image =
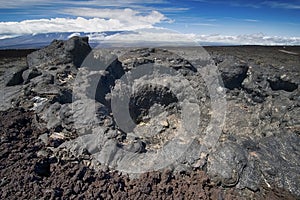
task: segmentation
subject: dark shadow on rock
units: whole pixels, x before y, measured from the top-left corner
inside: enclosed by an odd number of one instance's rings
[[[147,116],[149,110],[155,103],[165,107],[171,104],[171,103],[175,103],[179,101],[177,98],[168,88],[154,85],[145,85],[141,87],[140,87],[137,93],[136,93],[130,98],[129,109],[130,114],[132,118],[137,124],[143,121],[143,116]]]
[[[72,91],[67,89],[64,89],[60,91],[60,94],[53,99],[53,102],[60,102],[58,103],[63,104],[72,103],[73,99],[72,98]]]
[[[46,159],[43,159],[37,162],[34,167],[34,172],[38,175],[44,177],[49,177],[51,173],[50,170],[50,161],[49,163],[48,159],[44,158]]]
[[[289,81],[283,80],[280,78],[276,78],[272,80],[268,80],[269,83],[272,90],[276,91],[277,90],[283,90],[288,92],[292,92],[296,90],[298,87],[299,86],[295,83],[293,83]]]
[[[224,86],[229,89],[231,90],[235,88],[240,88],[242,83],[247,76],[248,69],[249,69],[248,65],[244,64],[237,64],[233,61],[229,60],[230,61],[225,61],[221,63],[218,67],[221,73],[221,77],[223,80]]]
[[[116,80],[121,78],[125,73],[125,72],[122,66],[122,63],[117,60],[114,60],[107,68],[105,71],[107,72],[107,74],[103,76],[101,76],[98,82],[98,83],[95,95],[95,100],[96,100],[104,105],[108,107],[110,107],[110,100],[106,98],[106,95],[110,93],[111,93],[111,88],[115,86],[115,82]]]
[[[27,69],[27,70],[23,72],[22,77],[24,80],[25,85],[27,83],[32,79],[38,76],[42,75],[42,72],[38,71],[37,68],[33,67],[32,69]]]
[[[89,53],[84,60],[81,65],[83,67],[87,70],[97,72],[88,76],[88,81],[90,86],[86,88],[87,96],[92,99],[94,99],[99,102],[108,107],[110,107],[110,101],[106,97],[107,94],[111,93],[111,89],[115,86],[115,81],[121,78],[125,73],[124,68],[123,70],[122,64],[118,59],[118,57],[110,52],[103,49],[100,50],[96,50]]]
[[[21,85],[24,81],[23,77],[22,76],[23,72],[28,68],[25,66],[21,67],[15,67],[11,69],[9,69],[5,75],[4,75],[7,80],[6,86],[10,86]]]

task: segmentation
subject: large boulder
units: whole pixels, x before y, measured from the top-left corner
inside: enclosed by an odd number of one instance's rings
[[[22,76],[23,72],[27,69],[27,66],[23,66],[22,65],[18,66],[14,66],[10,68],[8,68],[4,74],[4,79],[1,81],[4,81],[4,86],[11,86],[22,85],[22,84],[24,80]]]
[[[299,175],[300,171],[299,162],[299,145],[300,139],[297,134],[289,133],[290,134],[282,133],[277,136],[266,137],[257,142],[247,138],[232,137],[230,141],[222,143],[209,155],[207,165],[207,171],[213,181],[221,184],[226,187],[231,187],[236,186],[241,189],[247,188],[253,191],[257,191],[260,185],[265,184],[282,188],[298,196],[300,195],[299,188]]]
[[[240,88],[242,83],[247,76],[247,72],[249,68],[247,64],[242,63],[238,63],[231,59],[228,59],[218,65],[218,67],[221,73],[221,76],[223,80],[224,86],[229,89]]]
[[[48,46],[32,53],[27,56],[27,63],[29,67],[33,67],[43,65],[57,65],[69,63],[72,63],[79,68],[85,58],[90,52],[91,48],[88,43],[88,37],[81,37],[75,36],[66,41],[59,40],[55,40]]]

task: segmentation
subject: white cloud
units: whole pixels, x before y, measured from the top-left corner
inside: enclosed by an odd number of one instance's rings
[[[76,32],[71,34],[67,37],[70,38],[71,38],[75,36],[81,36],[79,35],[81,34]]]
[[[122,33],[117,34],[108,36],[101,34],[97,34],[89,35],[91,42],[98,42],[101,44],[105,44],[109,46],[148,46],[163,46],[167,45],[176,46],[186,46],[209,45],[209,44],[216,45],[281,45],[300,45],[300,37],[289,37],[271,36],[267,36],[261,33],[245,35],[240,35],[236,36],[213,34],[215,35],[205,35],[187,34],[183,34],[165,29],[160,29],[156,28],[152,29],[137,30],[136,32]]]
[[[259,34],[252,34],[233,36],[226,36],[217,34],[215,35],[198,35],[196,39],[200,44],[203,43],[219,43],[223,44],[242,45],[300,45],[300,37],[290,37],[272,36],[268,36],[261,33],[257,33]]]
[[[54,0],[55,1],[41,0],[8,0],[10,1],[1,2],[0,0],[0,8],[5,8],[3,9],[10,8],[21,8],[35,6],[41,6],[41,5],[45,6],[57,3],[59,3],[58,1]]]
[[[166,29],[160,28],[149,28],[145,29],[120,32],[110,34],[102,33],[91,31],[92,33],[81,34],[77,33],[70,33],[69,37],[76,35],[85,35],[89,37],[91,43],[96,44],[98,43],[101,46],[115,46],[119,47],[138,46],[150,46],[154,47],[159,46],[187,46],[210,45],[300,45],[300,37],[290,37],[270,36],[260,33],[256,34],[240,35],[222,35],[218,34],[210,35],[184,34]],[[83,20],[81,24],[87,26],[86,19],[82,18],[75,20],[77,24],[79,20]],[[0,34],[0,39],[4,39],[4,36]],[[69,24],[70,26],[73,24]]]
[[[26,20],[19,22],[0,22],[0,35],[18,35],[38,33],[63,32],[95,32],[112,31],[133,30],[147,28],[152,28],[156,24],[166,19],[163,14],[156,11],[152,11],[151,13],[141,15],[139,12],[129,9],[81,9],[77,10],[82,15],[87,15],[95,18],[87,19],[82,17],[78,17],[74,19],[68,18],[58,18],[46,19],[30,20]],[[84,14],[85,12],[90,14]]]
[[[0,34],[14,34],[18,35],[27,34],[39,33],[60,32],[75,32],[84,31],[88,32],[99,31],[105,31],[110,30],[115,28],[115,30],[124,28],[120,22],[112,19],[108,20],[96,18],[90,19],[86,19],[79,17],[75,19],[58,18],[48,19],[30,20],[26,20],[19,22],[0,22]]]
[[[164,4],[167,2],[164,0],[112,0],[75,0],[77,1],[71,0],[51,0],[53,1],[45,0],[8,0],[10,1],[1,2],[0,0],[0,8],[20,8],[36,6],[41,5],[50,5],[54,6],[59,5],[68,5],[68,7],[73,6],[91,6],[95,7],[111,6],[126,7],[139,4],[141,5],[144,4],[149,4],[153,3],[158,4]]]
[[[250,22],[260,22],[260,20],[254,19],[243,19],[243,21]]]
[[[152,29],[138,30],[137,32],[121,33],[113,35],[107,36],[101,34],[97,34],[89,35],[91,41],[95,42],[104,43],[110,45],[115,45],[129,46],[133,44],[138,45],[144,44],[148,46],[150,44],[163,46],[164,45],[188,45],[192,46],[204,44],[217,44],[240,45],[300,45],[300,37],[289,37],[271,36],[267,36],[261,33],[235,36],[214,34],[215,35],[205,35],[187,34],[183,34],[165,29],[159,29]]]
[[[267,5],[273,8],[289,9],[300,9],[300,4],[287,2],[270,1],[269,1],[266,1],[262,3],[266,5]]]
[[[153,11],[147,15],[145,15],[145,14],[128,8],[124,9],[103,9],[83,8],[71,8],[61,11],[66,14],[70,14],[75,16],[88,17],[95,17],[107,19],[115,19],[119,21],[124,24],[129,25],[135,24],[138,26],[142,24],[152,25],[153,24],[158,23],[162,21],[167,19],[164,15],[156,11]]]
[[[147,29],[138,30],[134,32],[124,33],[119,33],[114,35],[106,36],[100,34],[99,36],[94,34],[94,35],[89,36],[92,42],[97,42],[106,44],[110,46],[124,46],[122,47],[129,46],[184,46],[182,45],[189,46],[196,46],[199,44],[195,41],[196,35],[194,34],[184,34],[173,31],[167,29],[157,28],[153,28]]]

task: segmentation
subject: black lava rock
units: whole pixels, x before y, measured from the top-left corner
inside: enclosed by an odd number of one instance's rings
[[[247,72],[249,67],[245,64],[237,64],[232,61],[225,61],[219,65],[219,70],[221,71],[221,75],[225,87],[231,90],[235,88],[239,88],[244,80],[247,76]]]
[[[91,48],[88,43],[88,37],[81,37],[75,36],[66,41],[59,40],[55,40],[48,46],[40,50],[36,51],[32,53],[27,56],[27,63],[29,67],[38,66],[46,64],[58,65],[60,64],[73,63],[76,67],[80,67],[80,66],[85,58],[90,52]]]

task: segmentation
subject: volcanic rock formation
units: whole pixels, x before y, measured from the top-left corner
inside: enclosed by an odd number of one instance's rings
[[[191,57],[183,57],[180,52],[198,52],[207,55],[201,47],[175,49],[170,48],[104,49],[91,49],[88,43],[88,38],[73,37],[67,41],[54,41],[48,46],[29,54],[26,59],[12,59],[3,64],[6,69],[1,68],[1,90],[3,99],[0,105],[3,117],[8,116],[12,109],[21,108],[23,113],[32,112],[31,126],[44,130],[44,134],[33,133],[45,145],[45,150],[39,149],[38,154],[47,155],[45,159],[39,160],[34,167],[36,175],[42,177],[51,177],[54,173],[52,163],[68,159],[61,156],[60,152],[69,152],[68,157],[79,158],[86,156],[91,160],[88,165],[82,167],[78,180],[91,178],[97,179],[94,175],[86,176],[91,170],[103,170],[107,167],[127,173],[133,178],[139,173],[164,170],[190,174],[206,173],[212,184],[223,189],[234,188],[241,197],[252,195],[253,199],[260,195],[266,195],[270,189],[278,188],[300,198],[300,139],[299,134],[300,118],[299,59],[284,66],[262,65],[253,59],[243,60],[238,56],[225,55],[219,52],[212,52],[211,58],[195,59]],[[219,70],[219,84],[214,89],[224,94],[225,109],[224,126],[220,126],[221,134],[212,146],[204,139],[207,134],[214,134],[213,116],[219,114],[213,109],[215,100],[212,95],[211,86],[214,82],[207,82],[204,69],[206,65],[216,66]],[[151,190],[145,186],[142,190],[151,195]],[[62,195],[63,191],[55,189],[55,194]],[[200,115],[200,121],[194,120],[196,114]],[[166,193],[172,194],[173,189],[167,189]],[[28,122],[22,121],[22,126],[28,126]],[[2,152],[1,158],[5,158],[6,153]],[[81,188],[73,189],[79,193]],[[5,144],[2,137],[1,144]]]

